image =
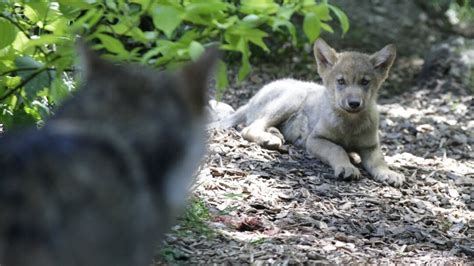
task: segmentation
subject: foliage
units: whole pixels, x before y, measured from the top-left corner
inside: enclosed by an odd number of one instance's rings
[[[450,6],[450,10],[454,11],[460,21],[470,22],[471,24],[474,23],[474,1],[470,0],[462,0],[458,1],[452,2]]]
[[[181,231],[186,230],[190,230],[196,232],[201,236],[210,237],[213,235],[213,229],[209,228],[207,224],[211,219],[211,215],[208,208],[203,200],[198,198],[194,198],[190,203],[183,218],[182,226]]]
[[[251,70],[250,59],[255,48],[267,52],[271,51],[265,42],[270,36],[282,35],[289,37],[294,45],[308,41],[313,42],[319,35],[321,31],[334,32],[329,23],[333,16],[337,17],[343,33],[349,29],[348,19],[342,11],[325,0],[318,1],[312,0],[247,0],[235,1],[213,0],[101,0],[59,0],[55,1],[45,0],[0,0],[0,123],[9,128],[13,125],[20,125],[40,122],[51,113],[52,107],[59,103],[69,95],[76,85],[72,75],[75,57],[74,46],[78,35],[82,36],[106,57],[114,60],[140,62],[158,67],[174,68],[189,59],[194,60],[209,46],[219,44],[220,49],[240,56],[239,80],[244,79]],[[217,73],[217,86],[223,90],[228,84],[226,63],[220,61]]]
[[[442,15],[447,15],[450,19],[452,23],[454,16],[454,21],[458,21],[473,22],[474,20],[474,1],[470,0],[431,0],[429,1],[420,1],[423,5],[427,6],[430,10]]]
[[[179,226],[174,227],[174,233],[181,237],[189,237],[192,235],[202,237],[209,239],[215,237],[215,231],[207,225],[212,218],[208,208],[203,200],[199,198],[193,197],[190,202],[183,216],[181,217]],[[166,245],[160,249],[160,257],[164,262],[172,264],[176,264],[182,259],[186,259],[186,254],[183,254],[183,252],[170,246]]]

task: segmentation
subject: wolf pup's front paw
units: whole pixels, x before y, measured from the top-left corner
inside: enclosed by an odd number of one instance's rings
[[[380,182],[385,183],[386,183],[395,187],[399,187],[403,184],[405,180],[405,176],[402,174],[393,171],[389,169],[382,169],[384,170],[377,171],[374,175],[374,179]]]
[[[360,172],[358,168],[350,164],[348,165],[339,165],[334,168],[334,175],[339,178],[348,179],[359,179],[360,175]]]

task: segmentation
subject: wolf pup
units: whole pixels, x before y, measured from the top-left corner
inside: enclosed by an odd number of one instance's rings
[[[290,79],[277,80],[263,87],[250,101],[224,120],[214,123],[210,127],[227,128],[242,123],[246,126],[242,131],[243,138],[270,149],[280,149],[285,140],[305,147],[308,153],[326,162],[333,168],[335,176],[343,178],[359,178],[361,172],[351,162],[348,154],[354,152],[360,155],[363,166],[375,180],[397,186],[403,185],[404,176],[389,169],[382,155],[378,133],[379,117],[376,104],[378,90],[387,76],[396,56],[395,45],[388,45],[379,51],[371,55],[354,52],[346,52],[338,53],[323,40],[319,38],[314,45],[314,53],[317,63],[318,72],[323,81],[323,85]]]
[[[117,65],[101,59],[92,52],[84,50],[85,76],[84,86],[74,97],[65,103],[40,131],[34,129],[3,135],[0,140],[0,264],[12,266],[47,265],[108,265],[113,266],[150,265],[157,245],[178,211],[183,207],[191,177],[201,159],[205,145],[204,133],[206,92],[207,78],[216,59],[216,50],[208,51],[197,61],[175,72],[157,72],[144,67],[129,65]]]

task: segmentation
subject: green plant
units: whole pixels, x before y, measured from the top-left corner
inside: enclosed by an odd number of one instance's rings
[[[190,230],[198,233],[203,236],[209,237],[213,235],[213,230],[207,226],[207,222],[211,220],[211,216],[208,209],[205,204],[203,200],[196,198],[194,198],[190,203],[182,220],[180,231]]]
[[[459,20],[471,23],[471,26],[474,22],[474,1],[470,0],[457,0],[459,1],[451,2],[450,9],[454,11],[458,17],[460,19]]]
[[[196,60],[206,47],[218,44],[220,49],[240,56],[239,80],[244,79],[251,70],[250,58],[254,49],[261,49],[266,52],[271,51],[264,41],[271,35],[288,35],[294,45],[308,41],[313,42],[319,35],[321,31],[334,32],[329,23],[333,16],[337,17],[344,34],[349,28],[348,19],[342,11],[325,0],[247,0],[235,1],[213,0],[77,0],[21,0],[0,0],[0,123],[7,128],[16,125],[39,123],[52,112],[52,108],[70,95],[77,85],[73,76],[75,56],[74,45],[79,34],[106,57],[114,60],[139,62],[158,67],[174,68],[188,60]],[[228,86],[227,65],[222,61],[218,63],[217,78],[217,86],[221,92]]]
[[[207,223],[211,218],[211,214],[206,206],[204,201],[198,198],[192,198],[184,214],[180,219],[179,226],[174,228],[174,234],[184,237],[203,237],[209,238],[214,236],[214,231],[208,227]],[[175,264],[182,260],[186,260],[186,254],[180,250],[170,245],[166,245],[162,247],[159,254],[160,260],[168,264]]]
[[[169,246],[166,246],[161,249],[159,254],[162,261],[167,264],[172,264],[174,265],[179,263],[179,261],[183,259],[183,260],[186,259],[186,254],[181,251],[177,249],[175,249]]]

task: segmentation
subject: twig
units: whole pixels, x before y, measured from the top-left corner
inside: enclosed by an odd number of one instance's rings
[[[18,23],[9,17],[5,15],[1,14],[0,13],[0,17],[4,18],[6,19],[16,27],[23,33],[26,35],[29,40],[31,38],[30,34],[23,29]]]
[[[39,68],[37,67],[32,67],[28,68],[24,68],[9,70],[1,73],[0,76],[5,76],[5,75],[19,71],[29,71],[36,70]]]
[[[4,72],[0,73],[0,77],[3,76],[5,76],[11,73],[25,71],[30,71],[37,70],[40,68],[36,67],[32,67],[28,68],[21,68],[9,70]],[[76,70],[72,68],[68,68],[70,69],[65,69],[62,71],[67,72],[73,72]],[[55,71],[58,69],[54,68],[48,68],[47,71]]]

